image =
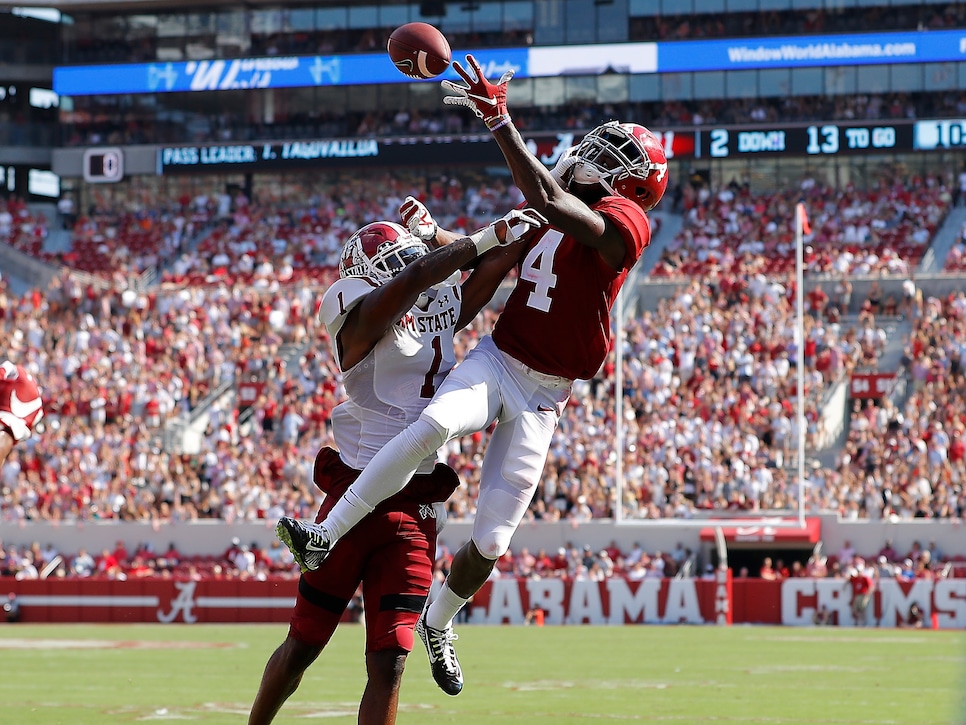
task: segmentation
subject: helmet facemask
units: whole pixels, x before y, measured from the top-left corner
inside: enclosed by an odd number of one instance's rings
[[[644,212],[648,212],[658,204],[665,193],[668,183],[668,164],[666,155],[659,138],[640,124],[611,121],[596,128],[584,137],[573,156],[576,160],[571,177],[574,183],[586,185],[599,184],[608,194],[621,196],[639,205]]]
[[[620,180],[633,176],[641,180],[646,179],[650,171],[650,161],[646,154],[633,137],[616,121],[611,121],[596,128],[583,138],[575,154],[578,160],[573,169],[572,180],[579,184],[590,184],[599,183],[612,195],[618,194],[616,187]]]
[[[400,225],[390,222],[374,222],[363,227],[351,236],[344,246],[339,266],[340,277],[366,277],[381,285],[389,281],[398,274],[408,265],[428,253],[429,249],[425,244]]]

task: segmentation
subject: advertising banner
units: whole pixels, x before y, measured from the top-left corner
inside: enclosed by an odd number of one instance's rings
[[[849,394],[852,399],[875,399],[890,395],[895,387],[896,373],[877,373],[853,373],[850,379]]]
[[[811,67],[936,62],[953,62],[966,60],[966,31],[961,29],[884,33],[847,34],[820,36],[800,36],[663,42],[658,45],[658,73],[677,72]]]
[[[487,78],[497,78],[511,68],[518,78],[598,75],[603,73],[640,74],[733,70],[966,61],[966,30],[931,30],[927,32],[907,32],[656,42],[644,42],[491,49],[453,49],[453,58],[462,61],[467,52],[476,56]],[[345,55],[281,56],[55,67],[53,73],[53,91],[62,96],[106,95],[428,82],[437,82],[441,79],[460,80],[452,67],[437,79],[416,82],[398,72],[385,52]]]
[[[816,518],[806,518],[804,528],[768,525],[768,523],[757,523],[744,526],[739,525],[721,527],[723,534],[728,545],[745,544],[777,543],[784,546],[812,546],[821,540],[821,520]],[[700,537],[702,541],[711,542],[715,540],[714,527],[701,528]],[[777,519],[775,523],[791,524],[791,520],[782,521]]]
[[[184,144],[157,147],[154,174],[199,173],[229,171],[275,171],[305,169],[412,166],[504,165],[503,156],[490,134],[461,134],[455,135],[345,139],[341,138],[321,138],[282,142],[213,144],[208,145]],[[827,156],[860,154],[904,153],[912,151],[914,139],[918,148],[937,149],[966,146],[966,121],[937,121],[904,121],[870,124],[836,122],[751,128],[735,126],[655,131],[662,143],[668,159],[724,159],[756,155]],[[566,149],[581,142],[583,131],[557,133],[524,133],[528,147],[546,165],[553,166]]]
[[[830,625],[852,626],[851,589],[843,579],[792,578],[780,582],[755,579],[732,579],[728,571],[720,571],[705,579],[675,579],[647,578],[637,581],[616,577],[602,581],[559,579],[499,579],[488,582],[472,601],[469,612],[470,624],[524,624],[526,613],[536,606],[543,610],[546,625],[609,624],[759,624],[811,626],[819,609],[826,613]],[[10,583],[22,606],[22,622],[287,623],[297,590],[297,580],[199,580],[142,579],[123,581],[85,580],[33,580]],[[929,622],[934,614],[939,628],[966,628],[966,578],[951,578],[936,580],[878,580],[868,622],[869,626],[897,627],[913,603],[919,604]]]
[[[60,95],[74,96],[160,93],[305,87],[341,86],[422,82],[406,77],[396,69],[386,52],[348,55],[320,56],[281,56],[165,62],[55,67],[53,73],[54,90]],[[498,77],[506,70],[511,68],[520,76],[527,76],[528,49],[524,48],[472,49],[487,77]],[[451,68],[438,78],[460,79]]]
[[[190,145],[167,146],[158,148],[157,174],[227,171],[247,171],[336,168],[352,168],[446,164],[451,165],[500,163],[503,157],[498,147],[489,137],[464,136],[420,139],[321,139],[274,143],[236,144],[202,146]],[[453,142],[459,142],[459,154],[453,154]]]

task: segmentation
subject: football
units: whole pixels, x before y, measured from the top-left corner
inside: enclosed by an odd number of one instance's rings
[[[390,36],[387,46],[388,54],[398,70],[409,78],[422,79],[433,78],[446,70],[451,60],[451,48],[445,36],[434,26],[421,22],[411,22],[396,28]]]

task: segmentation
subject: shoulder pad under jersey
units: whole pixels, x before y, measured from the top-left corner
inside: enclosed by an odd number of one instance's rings
[[[330,337],[335,338],[349,313],[361,300],[378,286],[375,282],[363,277],[348,277],[337,280],[324,294],[319,311],[320,322],[326,326]]]

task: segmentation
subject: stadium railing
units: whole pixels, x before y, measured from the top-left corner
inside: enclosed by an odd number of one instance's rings
[[[19,280],[28,287],[46,289],[58,273],[57,269],[5,243],[0,243],[0,267],[3,271],[5,277],[11,277]]]

